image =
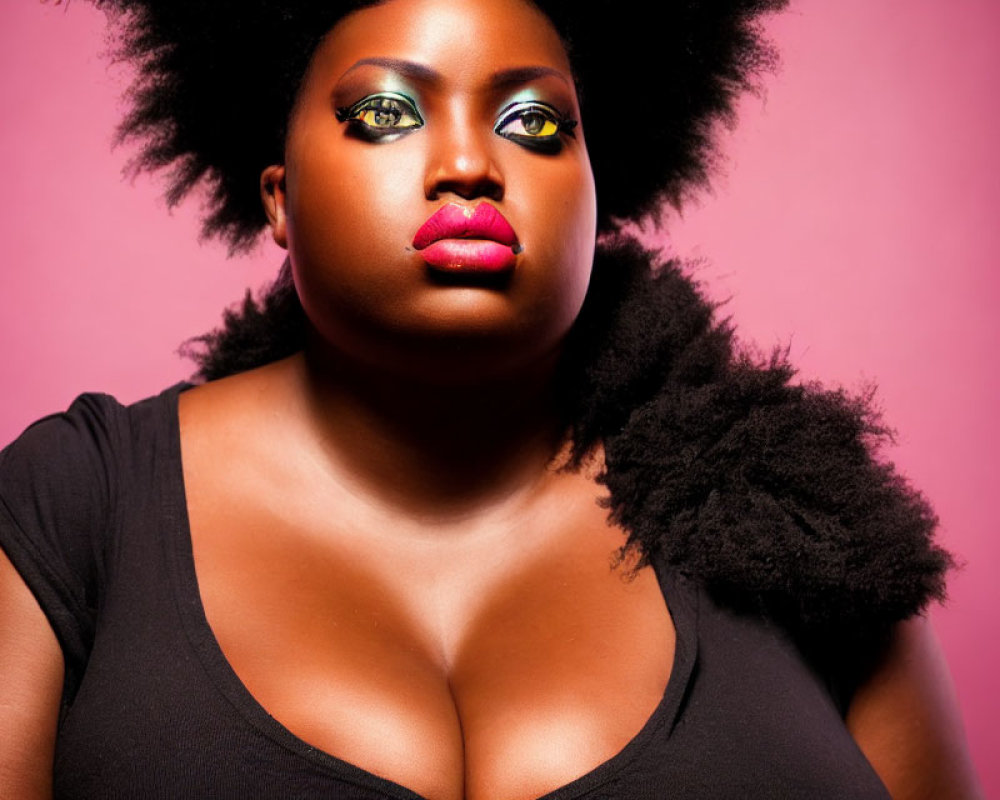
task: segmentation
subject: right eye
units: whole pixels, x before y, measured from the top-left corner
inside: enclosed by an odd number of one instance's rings
[[[347,123],[358,133],[372,140],[396,136],[422,127],[424,123],[412,99],[397,93],[385,92],[364,97],[351,106],[336,109],[336,117],[338,121]]]

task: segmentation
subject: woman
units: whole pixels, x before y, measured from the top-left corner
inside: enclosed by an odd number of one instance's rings
[[[733,354],[731,337],[672,264],[651,273],[648,255],[619,237],[594,254],[595,235],[704,176],[710,123],[767,60],[750,23],[774,2],[679,7],[670,48],[623,15],[512,0],[392,0],[345,13],[267,5],[213,27],[203,8],[150,8],[131,21],[125,41],[147,70],[128,132],[149,138],[144,165],[177,164],[175,199],[208,170],[218,192],[206,228],[242,247],[259,232],[256,178],[268,228],[290,259],[261,311],[250,306],[204,343],[203,386],[173,389],[128,409],[96,395],[33,427],[3,455],[3,638],[5,795],[42,796],[56,796],[621,797],[706,796],[970,796],[975,790],[932,640],[917,612],[941,591],[947,556],[932,544],[930,509],[865,447],[881,431],[862,401],[789,385],[790,369],[778,359],[759,366]],[[226,126],[229,119],[277,118],[273,126]],[[621,64],[592,54],[620,42]]]

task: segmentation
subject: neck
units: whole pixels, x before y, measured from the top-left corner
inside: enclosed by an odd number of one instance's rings
[[[490,508],[499,510],[530,495],[550,472],[565,437],[553,401],[554,357],[513,374],[472,382],[424,380],[411,374],[387,374],[330,353],[309,352],[298,360],[311,424],[315,427],[326,461],[360,490],[406,513],[430,521],[459,520]]]

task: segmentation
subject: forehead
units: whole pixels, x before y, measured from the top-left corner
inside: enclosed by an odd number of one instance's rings
[[[529,66],[549,67],[558,71],[570,81],[571,71],[569,61],[557,31],[545,15],[527,0],[388,0],[354,12],[340,21],[326,36],[313,57],[306,79],[336,80],[361,59],[395,58],[423,65],[455,84],[478,84],[497,72]]]

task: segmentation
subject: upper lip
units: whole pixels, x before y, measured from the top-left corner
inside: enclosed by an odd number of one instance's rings
[[[512,247],[517,244],[517,237],[511,225],[497,208],[486,202],[478,203],[474,208],[456,203],[448,203],[437,210],[417,231],[413,240],[414,249],[420,250],[441,239],[483,239],[492,240]]]

